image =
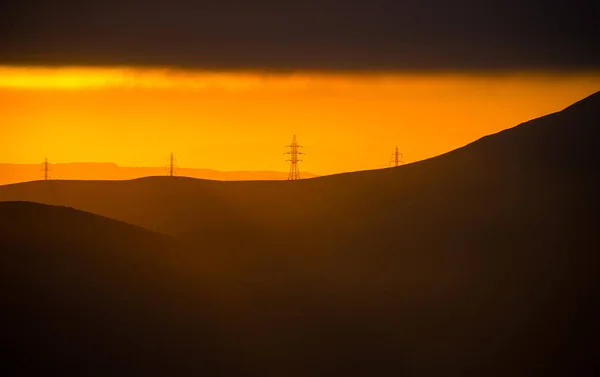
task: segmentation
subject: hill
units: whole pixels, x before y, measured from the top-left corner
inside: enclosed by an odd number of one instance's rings
[[[72,206],[171,235],[200,255],[209,250],[221,267],[235,297],[224,296],[241,314],[229,324],[233,332],[240,335],[242,349],[251,350],[244,359],[263,375],[310,376],[342,375],[473,376],[593,375],[599,370],[591,341],[600,335],[596,305],[599,283],[598,194],[598,127],[600,123],[600,92],[560,112],[536,119],[432,159],[391,169],[344,174],[292,182],[220,182],[180,178],[156,177],[120,182],[35,182],[0,187],[0,200],[25,200]]]
[[[50,178],[64,180],[125,180],[151,176],[167,175],[167,167],[123,167],[113,163],[79,163],[65,163],[51,164]],[[220,171],[208,169],[181,168],[176,171],[177,175],[195,178],[227,181],[250,180],[287,180],[288,172],[266,171]],[[43,175],[40,164],[12,164],[0,163],[0,185],[40,180]],[[317,176],[307,172],[301,174],[305,178],[312,178]]]
[[[209,294],[203,292],[201,268],[192,269],[189,254],[172,239],[134,226],[72,209],[24,202],[0,202],[0,249],[2,333],[2,344],[5,354],[5,367],[23,373],[59,375],[169,375],[172,371],[183,370],[199,362],[203,362],[203,371],[209,375],[222,371],[213,342],[218,323],[210,313]]]

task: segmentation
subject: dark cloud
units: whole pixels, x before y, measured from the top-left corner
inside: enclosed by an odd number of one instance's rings
[[[598,1],[532,0],[465,0],[461,1],[423,0],[272,0],[211,0],[130,1],[124,0],[42,0],[5,2],[0,7],[0,64],[80,64],[149,65],[233,69],[334,70],[412,70],[579,69],[600,67],[600,44],[595,36],[600,33]]]

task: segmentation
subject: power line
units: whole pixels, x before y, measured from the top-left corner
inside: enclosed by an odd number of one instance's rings
[[[292,143],[286,147],[291,149],[283,154],[290,154],[290,159],[286,161],[291,163],[290,168],[289,177],[288,175],[288,180],[299,180],[300,178],[299,170],[298,166],[298,162],[303,162],[299,158],[299,156],[305,154],[298,149],[303,147],[297,143],[296,137],[294,134],[293,138]]]

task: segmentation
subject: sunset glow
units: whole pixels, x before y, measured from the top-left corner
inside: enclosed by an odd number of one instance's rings
[[[599,89],[600,73],[487,75],[427,74],[343,74],[311,73],[279,74],[262,73],[202,72],[160,69],[116,68],[36,68],[0,67],[0,137],[7,142],[0,152],[0,162],[38,163],[46,156],[54,162],[88,161],[117,163],[123,166],[163,166],[171,150],[177,155],[180,166],[229,170],[287,170],[284,149],[295,133],[307,153],[300,169],[320,174],[386,167],[396,144],[407,162],[417,161],[449,151],[482,137],[539,116],[557,111]]]

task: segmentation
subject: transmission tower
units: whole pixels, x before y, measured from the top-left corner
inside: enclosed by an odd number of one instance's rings
[[[49,172],[51,171],[50,166],[50,165],[47,158],[46,157],[44,161],[42,164],[42,170],[44,173],[44,180],[49,180]]]
[[[289,177],[288,175],[288,180],[296,180],[300,179],[300,176],[298,166],[298,162],[303,162],[299,158],[299,156],[305,154],[298,150],[303,147],[296,142],[296,137],[294,134],[293,139],[291,144],[286,147],[291,149],[283,154],[290,154],[290,159],[286,161],[291,163],[290,168]]]
[[[392,155],[391,162],[390,160],[390,165],[392,165],[396,167],[403,163],[402,158],[403,157],[401,153],[399,153],[399,150],[397,146],[396,145],[395,151]]]
[[[176,160],[173,153],[171,153],[169,158],[168,161],[168,168],[169,176],[173,177],[175,174],[175,170],[177,169]]]

